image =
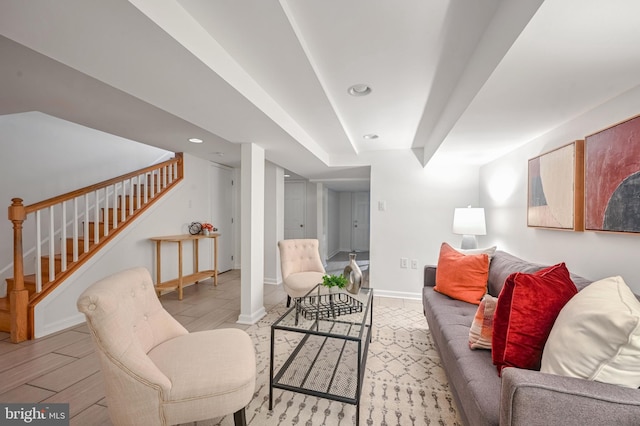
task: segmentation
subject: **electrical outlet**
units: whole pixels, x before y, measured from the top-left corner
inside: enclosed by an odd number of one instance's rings
[[[408,258],[401,258],[400,261],[400,267],[403,268],[408,268]]]
[[[411,262],[411,268],[413,269],[417,269],[418,265],[418,263],[417,259],[412,259]]]

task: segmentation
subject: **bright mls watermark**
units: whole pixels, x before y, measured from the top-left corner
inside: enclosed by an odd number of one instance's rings
[[[38,403],[0,403],[0,425],[20,425],[57,426],[69,426],[69,404],[61,403],[50,404]]]

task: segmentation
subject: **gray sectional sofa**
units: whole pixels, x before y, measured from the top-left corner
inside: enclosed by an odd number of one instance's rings
[[[426,266],[424,277],[423,300],[425,314],[433,339],[441,357],[461,418],[468,425],[524,425],[528,426],[573,425],[587,426],[594,425],[640,425],[640,390],[569,377],[564,377],[510,367],[504,369],[500,379],[489,350],[470,350],[469,345],[469,330],[478,306],[456,300],[432,290],[435,284],[436,266]],[[503,251],[497,251],[491,261],[489,273],[488,292],[497,298],[506,278],[513,272],[533,273],[545,266],[527,262]],[[590,284],[588,280],[572,274],[572,279],[579,291]]]

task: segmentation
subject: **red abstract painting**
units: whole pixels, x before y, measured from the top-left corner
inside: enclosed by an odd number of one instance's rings
[[[586,230],[625,232],[640,232],[640,115],[589,136],[585,140],[585,226]]]

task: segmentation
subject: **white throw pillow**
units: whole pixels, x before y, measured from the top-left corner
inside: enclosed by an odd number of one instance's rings
[[[580,378],[635,388],[640,387],[640,322],[640,303],[621,277],[615,276],[592,283],[577,294],[563,307],[554,324],[544,349],[541,364],[541,372]]]
[[[493,246],[487,248],[467,249],[454,248],[455,250],[466,255],[488,254],[489,260],[493,257],[496,251],[497,247],[498,246]]]

